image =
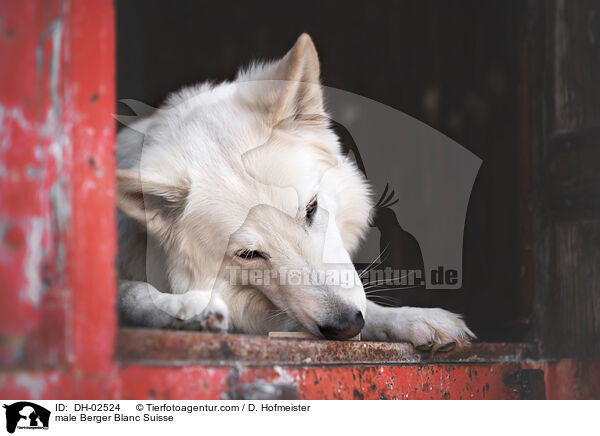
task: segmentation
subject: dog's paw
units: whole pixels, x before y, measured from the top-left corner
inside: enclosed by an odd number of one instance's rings
[[[423,351],[445,352],[457,348],[468,346],[471,340],[477,337],[467,326],[460,316],[451,312],[437,308],[431,309],[405,307],[387,311],[387,322],[385,322],[385,335],[388,340],[411,342],[416,350]]]
[[[198,321],[202,330],[216,332],[225,332],[228,330],[229,322],[229,309],[221,298],[218,298],[218,301],[213,302],[199,315],[199,319]]]
[[[202,331],[221,332],[227,332],[229,324],[229,309],[221,297],[217,295],[213,295],[208,303],[204,294],[194,294],[197,292],[205,292],[203,291],[191,291],[182,295],[183,299],[179,310],[174,318],[172,328],[186,330]]]
[[[442,352],[449,351],[457,347],[463,347],[469,345],[471,339],[475,338],[474,334],[467,326],[460,316],[451,312],[441,309],[422,309],[413,315],[410,323],[409,332],[409,339],[418,351],[433,351]]]

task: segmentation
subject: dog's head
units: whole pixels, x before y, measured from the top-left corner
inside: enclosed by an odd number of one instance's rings
[[[371,207],[367,182],[351,160],[342,155],[337,137],[331,130],[324,107],[317,53],[309,36],[303,33],[289,52],[280,61],[254,65],[240,73],[235,82],[188,88],[174,94],[152,118],[146,136],[138,170],[119,170],[118,205],[124,213],[144,224],[149,232],[160,240],[168,254],[168,278],[173,290],[208,289],[224,282],[235,288],[251,287],[259,290],[275,305],[312,332],[329,337],[344,338],[356,335],[362,329],[366,302],[364,291],[351,261],[351,254],[357,247],[366,229]]]

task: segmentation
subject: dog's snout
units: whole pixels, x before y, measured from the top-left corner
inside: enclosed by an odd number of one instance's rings
[[[337,323],[333,324],[319,325],[319,329],[325,338],[330,339],[348,339],[357,336],[364,326],[365,322],[361,312],[357,311],[346,317],[340,317]]]

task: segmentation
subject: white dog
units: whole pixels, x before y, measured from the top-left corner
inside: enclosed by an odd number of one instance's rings
[[[255,65],[240,73],[234,82],[193,86],[174,93],[158,111],[121,132],[118,138],[118,191],[120,251],[119,258],[119,311],[122,324],[158,328],[203,329],[258,334],[274,331],[304,330],[331,339],[351,338],[361,332],[364,340],[408,341],[421,350],[444,350],[468,344],[473,334],[459,316],[444,310],[407,307],[386,308],[369,301],[350,259],[367,229],[371,207],[368,184],[353,162],[341,153],[338,139],[329,127],[319,81],[320,69],[317,53],[310,37],[304,33],[280,61]],[[327,272],[328,281],[316,281],[314,273]],[[298,273],[311,275],[312,280],[298,280]],[[341,283],[340,276],[351,277],[350,284]]]

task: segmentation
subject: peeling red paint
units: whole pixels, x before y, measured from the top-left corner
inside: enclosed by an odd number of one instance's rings
[[[296,390],[299,399],[520,399],[522,394],[518,388],[509,386],[504,382],[507,375],[521,369],[539,369],[544,371],[547,399],[599,399],[600,364],[567,359],[554,362],[503,363],[468,365],[405,365],[289,367],[207,367],[203,366],[163,367],[130,366],[98,372],[85,372],[74,369],[64,372],[5,374],[0,376],[0,398],[67,399],[220,399],[227,398],[237,384],[264,381],[288,386]]]
[[[2,284],[0,311],[0,358],[3,366],[47,367],[63,366],[77,358],[93,366],[104,360],[104,367],[110,366],[108,357],[112,354],[114,331],[114,270],[112,262],[116,248],[114,217],[114,39],[113,10],[111,1],[75,2],[55,0],[49,1],[0,2],[1,32],[11,38],[0,38],[0,57],[9,68],[0,69],[0,277]]]
[[[103,0],[91,2],[72,2],[69,18],[71,45],[71,59],[66,72],[77,85],[72,87],[72,100],[74,121],[72,135],[77,152],[73,154],[72,215],[72,229],[67,242],[69,273],[72,288],[76,290],[73,294],[73,352],[74,362],[81,370],[110,370],[112,362],[116,324],[116,279],[114,271],[114,259],[116,251],[115,194],[115,121],[113,117],[115,100],[114,65],[115,42],[114,15],[112,0]]]

